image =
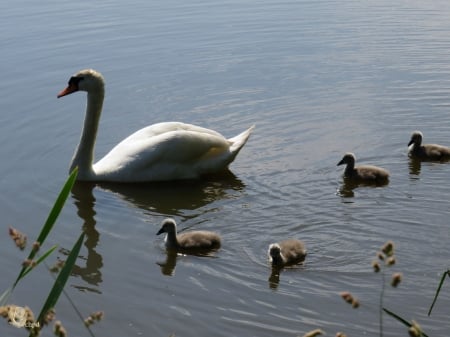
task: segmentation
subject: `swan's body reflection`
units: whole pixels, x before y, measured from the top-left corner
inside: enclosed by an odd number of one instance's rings
[[[80,217],[84,221],[83,229],[87,235],[85,245],[88,251],[85,267],[75,266],[73,272],[81,277],[91,285],[97,285],[102,282],[101,271],[103,264],[103,257],[94,250],[101,239],[99,233],[96,229],[95,210],[98,205],[93,193],[95,187],[110,192],[117,196],[129,206],[142,210],[147,218],[149,213],[158,216],[177,216],[191,219],[206,213],[212,210],[205,207],[217,201],[238,198],[246,186],[230,170],[220,175],[209,176],[202,180],[188,180],[184,181],[136,184],[120,184],[106,183],[98,184],[86,182],[76,182],[72,190],[74,201]],[[162,273],[166,275],[173,275],[177,255],[168,253],[165,264],[160,264]],[[218,207],[213,206],[212,211]]]
[[[245,186],[231,171],[227,171],[219,175],[209,176],[202,180],[186,180],[170,182],[159,182],[135,184],[105,183],[97,184],[104,190],[109,191],[115,194],[134,207],[159,215],[172,216],[189,216],[186,211],[196,210],[216,201],[226,199],[236,198],[236,193],[240,194]]]

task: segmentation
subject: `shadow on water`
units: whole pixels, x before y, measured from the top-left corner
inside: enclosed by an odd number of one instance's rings
[[[389,180],[379,182],[377,181],[360,181],[351,179],[344,177],[343,178],[343,182],[338,191],[338,196],[349,198],[354,197],[354,191],[356,188],[363,187],[381,187],[386,186],[389,184]]]
[[[88,252],[85,266],[76,265],[73,270],[74,274],[78,275],[89,284],[96,286],[102,282],[101,269],[103,265],[103,258],[95,249],[100,240],[100,235],[96,228],[95,214],[96,200],[93,194],[95,187],[110,192],[127,202],[130,206],[155,213],[159,215],[174,216],[183,215],[184,211],[198,209],[219,200],[238,198],[246,186],[230,171],[218,175],[208,176],[201,180],[192,180],[169,182],[147,183],[137,184],[103,183],[99,184],[87,182],[76,182],[71,191],[78,215],[83,221],[83,229],[87,235],[84,244]],[[172,275],[176,264],[177,253],[168,252],[166,261],[160,264],[162,273],[166,275]]]

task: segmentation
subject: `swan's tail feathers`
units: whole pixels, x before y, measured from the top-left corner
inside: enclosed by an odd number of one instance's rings
[[[240,134],[232,138],[228,139],[231,145],[230,146],[230,151],[232,155],[232,157],[231,161],[233,160],[242,148],[245,145],[251,134],[251,133],[255,127],[255,124],[248,129]]]

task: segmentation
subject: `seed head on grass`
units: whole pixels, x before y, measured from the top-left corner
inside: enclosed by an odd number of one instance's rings
[[[378,261],[376,260],[375,259],[372,263],[373,271],[378,273],[381,269],[381,265],[380,262],[383,261],[385,266],[391,266],[395,264],[396,263],[396,259],[394,255],[394,244],[392,241],[388,241],[381,247],[381,251],[377,252],[377,257]]]
[[[21,250],[24,250],[26,246],[27,240],[27,239],[26,235],[25,235],[16,229],[10,226],[9,229],[9,234],[12,239],[17,247]]]
[[[48,312],[44,315],[43,320],[43,324],[46,325],[47,325],[55,319],[56,313],[53,307],[47,311]]]
[[[62,325],[61,321],[56,321],[54,325],[54,329],[53,331],[55,336],[60,337],[66,337],[67,335],[67,333],[65,329]]]
[[[396,274],[395,272],[392,276],[391,282],[391,286],[396,287],[399,285],[402,280],[402,274],[398,272]]]
[[[409,335],[412,337],[419,337],[423,336],[423,332],[420,326],[417,322],[413,320],[412,323],[411,327],[408,330]]]
[[[344,291],[340,293],[340,295],[347,303],[351,304],[353,308],[358,308],[360,304],[358,299],[349,292],[348,291]]]
[[[32,249],[34,253],[37,253],[39,251],[40,247],[40,243],[36,241],[36,242],[33,243],[33,245]]]
[[[8,314],[9,310],[8,306],[0,306],[0,316],[4,318],[8,317]]]
[[[394,243],[390,240],[386,242],[382,248],[382,252],[388,257],[393,255],[394,253]]]
[[[323,330],[319,329],[315,329],[313,330],[312,330],[304,334],[303,337],[315,337],[320,335],[324,335],[325,333],[324,334]]]
[[[389,256],[386,260],[386,264],[387,266],[391,266],[395,264],[396,262],[396,260],[394,256]]]
[[[378,273],[381,269],[381,267],[378,261],[374,260],[372,263],[372,267],[373,267],[375,273]]]
[[[26,259],[22,262],[22,266],[25,267],[32,267],[32,268],[36,266],[37,264],[35,260]]]
[[[88,316],[84,321],[84,322],[87,327],[103,319],[104,315],[105,314],[101,311],[97,311]]]
[[[60,260],[58,259],[55,264],[51,267],[50,266],[50,271],[54,273],[56,273],[60,271],[63,267],[65,263],[65,261],[64,260]]]

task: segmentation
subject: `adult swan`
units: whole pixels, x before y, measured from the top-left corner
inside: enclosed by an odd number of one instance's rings
[[[65,96],[77,91],[87,91],[87,104],[83,129],[80,141],[71,162],[70,170],[78,167],[78,180],[90,181],[129,182],[160,181],[197,178],[202,175],[224,171],[235,158],[250,136],[253,126],[244,132],[233,138],[227,139],[215,131],[193,125],[176,122],[159,123],[143,128],[132,134],[115,146],[104,158],[93,164],[95,141],[105,93],[104,80],[101,74],[95,70],[87,69],[79,72],[71,77],[66,88],[58,94],[58,98]]]

